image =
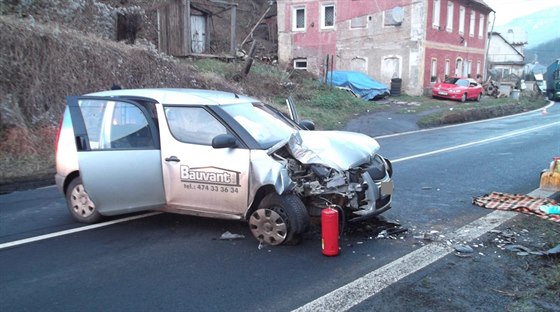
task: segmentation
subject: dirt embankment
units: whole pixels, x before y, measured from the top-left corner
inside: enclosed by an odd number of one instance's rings
[[[58,124],[66,102],[66,96],[83,94],[107,89],[116,84],[126,88],[175,87],[216,89],[250,94],[258,98],[266,94],[273,96],[281,90],[277,81],[263,81],[251,76],[239,83],[226,78],[233,75],[220,75],[209,72],[200,72],[193,63],[160,53],[149,40],[138,40],[132,45],[106,38],[101,31],[74,30],[60,23],[48,22],[31,17],[0,15],[0,70],[2,74],[0,78],[0,185],[36,179],[49,179],[54,173],[54,144]]]
[[[115,84],[130,88],[167,87],[217,88],[230,91],[234,86],[212,75],[199,75],[194,67],[187,65],[158,52],[153,45],[147,44],[127,45],[123,43],[104,40],[99,37],[63,28],[56,24],[44,24],[0,15],[0,70],[2,74],[0,81],[0,183],[16,177],[32,175],[53,169],[53,148],[56,135],[56,128],[64,107],[66,96],[83,94],[108,89]]]

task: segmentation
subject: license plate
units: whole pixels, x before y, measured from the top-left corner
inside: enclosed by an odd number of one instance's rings
[[[381,195],[383,196],[387,195],[391,195],[393,191],[394,187],[393,182],[391,181],[387,182],[381,182]]]
[[[441,95],[448,95],[448,93],[443,91],[439,91],[438,94]]]

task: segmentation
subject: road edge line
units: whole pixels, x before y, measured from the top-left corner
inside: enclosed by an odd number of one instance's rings
[[[452,253],[454,249],[445,243],[436,241],[422,247],[361,277],[294,310],[298,312],[317,311],[346,311],[373,296],[389,286]],[[496,210],[454,231],[450,235],[446,235],[447,240],[466,241],[471,241],[487,233],[491,230],[514,218],[518,212]],[[537,189],[526,195],[534,197],[550,196],[554,193]]]
[[[497,120],[534,113],[547,109],[555,105],[555,102],[549,100],[549,104],[543,107],[534,110],[511,115],[507,115],[493,118],[485,119],[478,120],[464,123],[460,123],[443,126],[439,127],[435,127],[410,131],[389,134],[372,137],[375,139],[381,139],[395,137],[417,133],[432,131],[449,128],[458,127],[466,125],[470,125],[480,123]]]
[[[90,230],[107,226],[120,223],[139,219],[156,215],[163,213],[161,212],[152,212],[147,214],[138,215],[120,219],[80,227],[42,235],[19,240],[0,244],[0,250],[7,248],[25,244],[57,237],[75,233]]]

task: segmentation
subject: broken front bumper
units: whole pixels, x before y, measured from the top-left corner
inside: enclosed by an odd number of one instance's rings
[[[394,186],[393,182],[389,176],[387,176],[382,180],[377,182],[373,180],[369,172],[363,172],[362,178],[367,187],[365,191],[365,200],[364,198],[365,205],[360,206],[360,209],[352,212],[356,216],[347,221],[353,222],[370,218],[380,214],[390,209],[391,205]]]

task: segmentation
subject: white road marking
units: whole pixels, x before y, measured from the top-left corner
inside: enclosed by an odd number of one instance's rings
[[[504,119],[513,117],[518,116],[540,112],[544,109],[547,109],[555,105],[555,102],[550,101],[550,102],[547,106],[535,110],[512,115],[508,115],[499,117],[468,122],[456,124],[454,124],[438,127],[423,129],[396,133],[378,136],[373,138],[380,139],[401,136],[417,133],[433,131],[443,129],[458,127],[487,122],[492,121]]]
[[[407,276],[422,269],[455,251],[452,247],[443,242],[435,241],[418,249],[335,290],[294,310],[298,312],[317,311],[346,311],[357,305]],[[516,212],[496,210],[468,224],[449,234],[445,234],[446,240],[461,241],[471,241],[517,216]],[[537,189],[527,195],[537,197],[544,195],[549,196],[553,193],[547,193]]]
[[[554,122],[549,124],[526,129],[506,133],[506,134],[486,139],[462,144],[441,149],[433,151],[410,156],[397,159],[391,160],[392,163],[395,163],[422,157],[436,154],[450,151],[471,146],[497,141],[504,139],[521,135],[538,130],[540,130],[554,126],[560,124],[560,122]]]
[[[152,212],[146,214],[138,215],[120,219],[81,227],[62,231],[52,233],[38,236],[5,243],[0,244],[0,250],[11,247],[43,240],[75,233],[90,230],[107,226],[119,223],[126,222],[139,219],[156,215],[161,214],[161,212]]]
[[[37,188],[38,189],[45,189],[56,188],[56,185],[47,185],[49,186],[45,186]]]

